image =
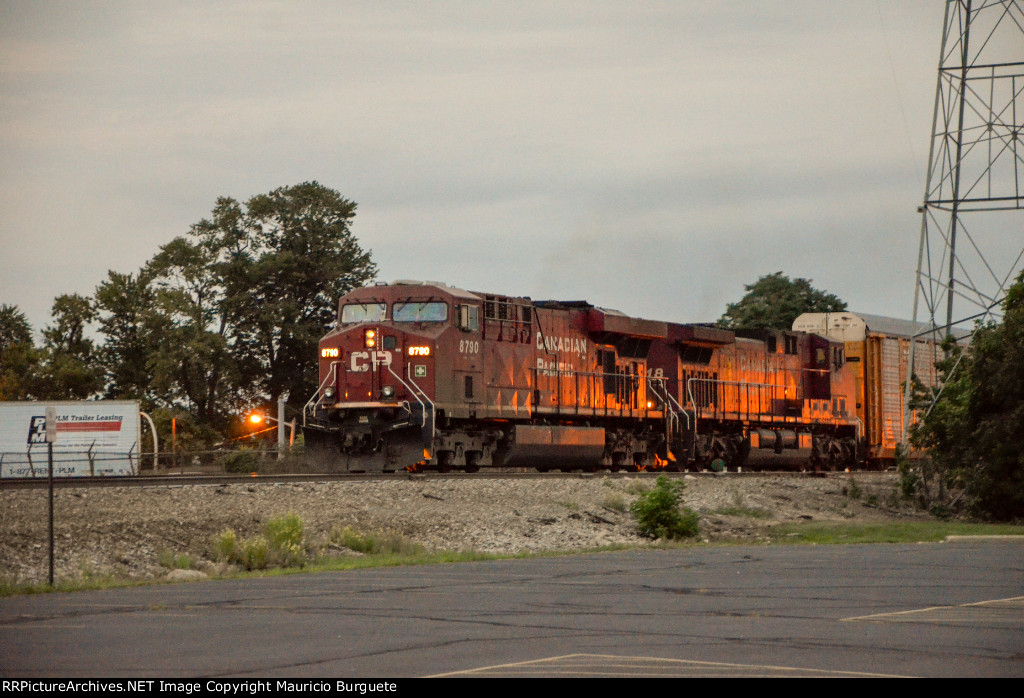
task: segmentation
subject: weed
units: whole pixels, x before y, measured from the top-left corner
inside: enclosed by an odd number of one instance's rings
[[[215,560],[223,562],[233,562],[239,557],[238,548],[238,542],[236,533],[230,529],[225,529],[221,534],[214,539],[213,548],[213,556]]]
[[[748,507],[737,507],[731,506],[717,509],[712,512],[713,514],[727,516],[736,516],[752,518],[767,518],[771,513],[763,509]]]
[[[300,517],[294,514],[272,519],[264,526],[271,560],[276,566],[293,567],[304,567],[306,560],[304,541],[304,527]]]
[[[373,537],[358,532],[347,526],[340,530],[336,528],[331,532],[330,539],[332,543],[342,546],[356,552],[363,553],[369,553],[373,552],[376,542]]]
[[[633,495],[640,495],[645,494],[650,491],[650,487],[643,482],[638,480],[634,480],[629,482],[626,487],[626,493]]]
[[[244,541],[241,547],[238,562],[247,570],[265,569],[268,564],[269,553],[267,540],[263,537],[257,536]]]
[[[356,552],[374,555],[396,555],[409,556],[423,554],[424,550],[421,545],[405,538],[401,534],[390,532],[364,533],[356,531],[347,526],[342,529],[335,528],[331,533],[330,539],[332,543],[345,547]]]
[[[168,569],[192,569],[194,566],[194,561],[187,553],[175,554],[169,550],[162,550],[158,555],[158,564]]]
[[[605,496],[602,503],[605,508],[609,510],[624,513],[627,509],[625,498],[621,493],[615,492],[611,492]]]
[[[237,535],[233,530],[227,529],[214,539],[212,556],[218,561],[238,564],[248,570],[265,569],[269,567],[303,567],[306,563],[306,555],[303,523],[298,515],[290,514],[283,517],[276,517],[267,522],[264,528],[264,535],[250,538],[239,544]]]
[[[921,475],[911,467],[908,461],[901,459],[898,464],[898,471],[900,475],[900,488],[902,496],[904,500],[910,500],[914,498],[921,486],[922,482]]]
[[[850,477],[848,483],[843,489],[843,494],[852,499],[860,499],[863,493],[860,487],[854,478]]]

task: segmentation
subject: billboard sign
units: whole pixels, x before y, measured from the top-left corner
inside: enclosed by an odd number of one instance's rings
[[[0,478],[46,477],[48,469],[48,430],[53,444],[54,460],[54,475],[58,477],[133,475],[138,471],[140,439],[140,419],[138,403],[134,401],[59,401],[55,402],[0,402]],[[55,417],[54,424],[47,424],[47,407],[54,408]]]

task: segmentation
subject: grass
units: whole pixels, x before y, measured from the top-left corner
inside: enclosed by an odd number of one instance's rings
[[[952,535],[1024,535],[1024,526],[1014,525],[963,523],[939,521],[919,521],[915,522],[866,524],[836,523],[815,523],[789,524],[773,527],[769,533],[774,543],[783,544],[805,543],[822,544],[939,542]]]
[[[710,512],[711,515],[736,516],[750,518],[766,518],[770,516],[769,512],[765,510],[757,508],[742,506],[729,506],[716,509]]]
[[[430,551],[396,533],[367,533],[343,528],[332,531],[328,542],[362,554],[337,555],[323,551],[291,566],[246,570],[244,562],[217,578],[235,578],[399,566],[549,557],[643,548],[669,549],[707,545],[696,541],[679,542],[662,540],[642,545],[614,545],[571,551],[522,552],[511,554],[482,553],[474,550],[452,551]],[[945,521],[917,521],[902,523],[854,524],[841,522],[786,524],[768,530],[772,544],[826,544],[938,542],[951,535],[1024,535],[1024,526],[949,522]],[[83,568],[81,577],[58,580],[52,589],[44,582],[14,582],[0,574],[0,597],[56,591],[64,592],[148,585],[165,581],[129,579],[99,574]],[[278,546],[286,548],[297,543],[301,529],[297,521],[284,519],[270,527],[271,538],[278,534]],[[238,555],[245,542],[240,543],[233,532],[226,531],[214,543],[214,553]],[[719,513],[735,508],[745,512],[738,514],[759,517],[759,511],[733,503],[737,506],[724,508]],[[164,552],[160,557],[179,568],[183,561],[180,556]],[[711,545],[730,545],[735,543],[723,541]]]
[[[425,549],[419,544],[409,540],[397,533],[391,532],[377,532],[367,533],[355,530],[347,526],[341,529],[335,528],[329,536],[330,543],[336,546],[340,546],[358,553],[373,555],[392,555],[411,558],[426,553]]]
[[[12,581],[6,578],[0,577],[0,598],[8,596],[55,592],[67,592],[96,590],[146,585],[153,582],[146,580],[140,580],[128,579],[111,575],[90,575],[66,579],[56,579],[52,588],[45,582]]]
[[[195,563],[191,556],[186,553],[176,554],[169,550],[163,550],[158,555],[158,564],[167,569],[194,569]]]
[[[609,492],[603,499],[602,504],[606,509],[620,513],[625,513],[628,508],[625,498],[620,492]]]

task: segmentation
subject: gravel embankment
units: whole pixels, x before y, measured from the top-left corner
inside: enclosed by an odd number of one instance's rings
[[[229,527],[242,539],[260,534],[268,519],[293,513],[302,517],[308,542],[323,550],[332,530],[347,527],[364,532],[393,532],[430,549],[461,550],[502,553],[588,549],[611,544],[645,545],[627,508],[640,488],[654,485],[651,477],[608,477],[598,476],[561,479],[412,478],[399,480],[304,484],[163,485],[140,488],[59,489],[56,494],[56,573],[59,578],[104,574],[143,579],[165,577],[169,570],[159,564],[160,556],[187,554],[199,570],[218,571],[211,559],[212,539]],[[780,523],[806,521],[881,521],[920,516],[892,507],[896,476],[889,474],[855,474],[857,497],[850,497],[850,475],[829,478],[732,475],[686,477],[685,504],[701,513],[701,538],[706,541],[734,539],[756,542],[766,539],[766,528]],[[0,576],[9,581],[45,581],[47,569],[47,493],[43,490],[0,490]]]

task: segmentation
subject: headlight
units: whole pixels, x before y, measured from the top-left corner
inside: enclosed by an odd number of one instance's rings
[[[335,388],[332,386],[324,389],[324,397],[328,399],[333,398],[335,394]]]
[[[395,390],[393,386],[384,386],[381,390],[381,395],[385,398],[390,398],[394,396]]]

